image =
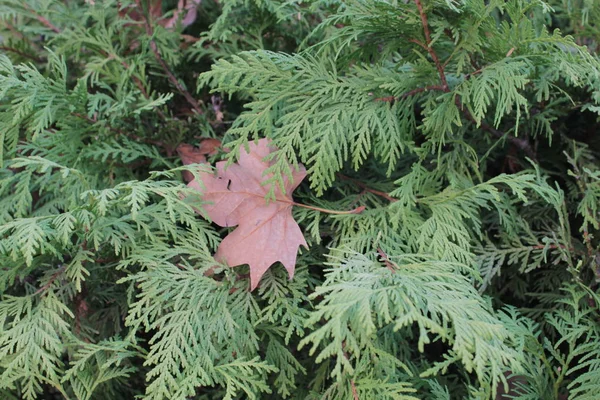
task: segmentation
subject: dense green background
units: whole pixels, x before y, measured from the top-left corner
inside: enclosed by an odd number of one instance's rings
[[[596,0],[444,0],[382,1],[176,0],[0,0],[0,398],[5,399],[220,399],[225,398],[362,399],[596,399],[600,390],[600,137],[597,132],[600,109],[600,2]],[[295,193],[295,200],[310,206],[342,211],[365,206],[361,214],[338,215],[302,208],[293,211],[311,248],[301,251],[292,281],[281,265],[273,265],[256,290],[250,293],[247,267],[219,265],[212,256],[227,232],[196,213],[202,200],[184,185],[178,145],[198,145],[207,137],[220,139],[228,150],[209,158],[234,160],[250,139],[269,137],[277,147],[269,177],[270,183],[278,183],[294,163],[304,163],[309,176]]]

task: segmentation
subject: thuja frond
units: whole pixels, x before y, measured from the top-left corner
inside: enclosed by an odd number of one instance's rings
[[[392,170],[401,154],[413,145],[410,136],[414,123],[410,114],[406,112],[407,120],[400,123],[395,116],[411,106],[409,100],[392,104],[374,101],[371,91],[376,89],[376,84],[364,84],[360,79],[362,71],[357,69],[353,76],[339,77],[333,67],[314,57],[299,55],[291,56],[262,51],[241,54],[230,61],[222,60],[215,64],[213,70],[202,75],[200,83],[213,85],[215,91],[250,94],[255,99],[246,105],[249,110],[242,113],[229,133],[240,137],[230,144],[237,150],[249,140],[262,135],[268,136],[279,149],[272,157],[277,161],[269,171],[275,174],[275,179],[291,172],[286,164],[302,162],[307,165],[312,186],[319,195],[331,185],[338,171],[349,161],[356,170],[364,163],[367,155],[372,152],[385,161]],[[351,135],[345,130],[344,126],[354,126]]]
[[[146,392],[146,399],[176,398],[193,394],[196,386],[208,386],[221,385],[226,388],[226,398],[232,398],[240,389],[253,399],[259,392],[270,391],[264,382],[264,374],[276,369],[256,358],[257,344],[253,324],[257,318],[257,307],[253,298],[239,287],[233,296],[229,292],[236,287],[224,282],[217,282],[204,274],[210,263],[198,271],[188,265],[176,265],[158,253],[151,263],[146,260],[147,270],[131,276],[125,281],[138,282],[141,292],[136,302],[132,304],[127,321],[128,325],[149,331],[161,327],[160,331],[153,336],[146,364],[152,368],[147,377],[151,380]],[[171,298],[169,304],[152,302],[156,296]]]
[[[551,243],[545,237],[538,241],[536,237],[532,237],[522,241],[518,240],[513,242],[503,243],[500,247],[489,240],[484,247],[476,248],[478,269],[482,279],[480,290],[485,290],[495,277],[501,275],[502,269],[513,265],[518,267],[519,272],[526,273],[538,268],[547,263],[557,263],[560,257],[558,253]]]
[[[2,108],[1,115],[2,146],[12,152],[18,139],[18,130],[24,121],[28,130],[34,137],[66,114],[69,108],[75,108],[76,104],[70,104],[66,87],[67,73],[65,59],[51,52],[48,62],[48,66],[50,77],[43,76],[37,69],[30,65],[13,65],[9,58],[0,54],[0,97],[7,104]],[[5,99],[10,99],[10,104]]]
[[[513,328],[523,330],[524,336],[523,349],[528,359],[525,372],[516,378],[515,396],[519,399],[549,398],[558,396],[568,391],[570,397],[578,399],[593,399],[598,386],[598,344],[600,340],[597,324],[590,319],[595,309],[589,307],[584,299],[590,295],[580,287],[568,284],[562,288],[561,295],[554,303],[556,309],[548,312],[545,317],[554,335],[546,337],[541,336],[532,321],[519,317],[515,320],[516,310],[509,310],[505,317],[511,315],[516,324]]]
[[[583,399],[592,399],[600,385],[600,369],[598,345],[600,341],[600,334],[597,324],[591,319],[596,310],[583,304],[586,293],[579,288],[571,286],[565,288],[566,297],[557,303],[562,308],[548,316],[548,322],[555,328],[560,339],[552,344],[545,342],[545,347],[552,355],[551,361],[557,362],[561,367],[557,377],[557,384],[561,384],[562,379],[569,379],[568,388],[572,396]],[[559,346],[564,343],[568,350],[564,353],[559,350]],[[572,373],[577,373],[577,378],[569,380]]]
[[[569,175],[573,176],[576,180],[579,203],[577,207],[577,212],[584,220],[581,229],[586,231],[591,227],[597,230],[600,229],[600,225],[598,221],[599,211],[598,205],[600,200],[600,171],[590,169],[589,165],[595,161],[595,155],[591,154],[586,147],[573,143],[572,156],[567,154],[567,158],[571,167]]]
[[[138,353],[128,341],[115,338],[97,343],[88,343],[80,345],[75,354],[74,358],[64,376],[61,382],[69,382],[75,395],[79,399],[89,399],[101,390],[105,394],[110,391],[110,385],[106,384],[113,380],[122,381],[131,376],[138,369],[130,364],[130,359],[136,357]]]
[[[64,369],[64,365],[61,359],[64,351],[62,342],[70,340],[72,335],[67,321],[73,316],[68,307],[50,290],[40,298],[35,294],[24,297],[4,297],[0,303],[0,321],[4,327],[0,340],[0,387],[7,389],[13,389],[18,383],[22,388],[22,394],[25,399],[35,399],[45,384],[49,384],[62,391],[61,379]]]
[[[476,372],[481,380],[495,387],[501,379],[503,368],[521,369],[522,357],[510,348],[511,334],[494,315],[483,299],[478,299],[468,279],[455,272],[462,270],[462,266],[447,262],[439,262],[408,255],[389,257],[396,267],[392,272],[378,262],[361,255],[351,253],[347,259],[333,260],[335,268],[329,270],[324,284],[316,290],[315,295],[324,298],[308,320],[309,325],[320,325],[300,343],[311,344],[311,352],[318,351],[317,362],[335,356],[336,363],[331,375],[340,380],[344,374],[354,374],[354,363],[375,339],[378,331],[389,325],[397,330],[414,325],[418,333],[418,348],[422,352],[426,345],[436,340],[442,340],[450,345],[448,356],[450,362],[461,362],[467,370]],[[457,300],[467,297],[472,300],[465,302]],[[449,303],[445,300],[449,296],[455,299]]]
[[[478,124],[486,114],[489,106],[493,101],[495,106],[494,125],[498,127],[504,114],[511,114],[515,109],[517,122],[519,121],[519,116],[522,110],[527,111],[527,100],[521,93],[528,82],[527,75],[530,67],[526,61],[514,60],[503,60],[497,64],[493,64],[488,66],[477,76],[470,80],[465,85],[463,98],[468,100],[467,104],[473,104],[472,114]]]
[[[598,119],[600,109],[599,14],[598,0],[386,0],[314,1],[246,0],[118,1],[0,0],[0,397],[8,399],[64,398],[223,399],[496,399],[596,398],[599,389],[598,282],[600,278],[600,193]],[[270,167],[262,177],[272,186],[266,200],[271,203],[286,176],[302,162],[308,177],[294,191],[291,213],[310,247],[297,253],[294,277],[280,263],[271,264],[253,291],[248,290],[250,266],[224,264],[218,249],[236,226],[218,227],[206,218],[207,195],[182,182],[206,177],[211,168],[188,162],[233,164],[253,140],[270,138]],[[269,244],[242,249],[247,252],[290,252]]]

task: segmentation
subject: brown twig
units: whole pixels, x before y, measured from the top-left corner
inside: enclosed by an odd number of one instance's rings
[[[149,99],[149,95],[141,80],[142,79],[140,79],[134,75],[132,75],[132,78],[134,82],[140,91],[146,99]],[[129,65],[126,61],[122,60],[120,62],[122,66],[126,69],[129,69]]]
[[[177,89],[185,98],[192,107],[196,113],[200,114],[204,113],[198,102],[181,84],[170,70],[167,64],[162,58],[155,42],[151,39],[150,46],[157,60],[167,75],[169,79]]]
[[[479,69],[473,72],[466,74],[464,79],[467,80],[468,80],[472,77],[481,73],[482,73],[484,68],[479,68]]]
[[[349,181],[353,183],[357,186],[364,190],[364,191],[369,192],[386,199],[387,200],[391,202],[396,202],[397,200],[389,195],[388,193],[374,189],[371,188],[362,182],[349,177],[338,173],[337,176],[342,179],[345,180]]]
[[[593,252],[594,252],[591,242],[592,237],[589,233],[587,229],[584,229],[583,232],[583,240],[586,246],[586,248],[588,252],[588,256],[591,257],[593,256]]]
[[[166,74],[169,80],[197,113],[202,115],[203,111],[198,102],[178,80],[172,72],[167,64],[162,57],[156,43],[153,38],[154,34],[149,18],[144,12],[139,0],[136,0],[136,4],[144,16],[144,24],[146,33],[150,38],[150,47],[156,59]]]
[[[536,244],[538,245],[525,246],[531,249],[540,250],[541,250],[547,247],[550,249],[557,249],[569,251],[581,256],[585,256],[585,253],[582,252],[572,247],[570,247],[560,244],[553,244],[549,245],[541,244]]]
[[[85,298],[87,294],[87,289],[84,281],[83,282],[81,292],[77,294],[74,300],[75,309],[74,330],[75,335],[79,336],[81,331],[81,327],[82,319],[86,317],[89,311],[89,306]]]
[[[380,255],[381,259],[386,267],[387,268],[393,273],[396,273],[397,265],[390,260],[389,261],[389,257],[379,246],[377,249],[378,254]]]
[[[61,33],[61,30],[47,19],[38,13],[24,2],[23,3],[24,7],[34,15],[37,20],[50,29],[56,33]]]
[[[360,400],[358,394],[355,384],[354,380],[352,379],[351,378],[350,382],[353,398],[353,400]]]
[[[360,400],[357,389],[355,383],[353,379],[350,379],[350,383],[353,399],[354,400]],[[345,349],[346,343],[344,340],[342,343],[342,349],[344,358],[349,361],[350,359]]]
[[[59,276],[65,271],[66,267],[67,266],[63,264],[50,278],[48,282],[36,291],[34,294],[35,295],[42,293],[49,289],[50,287]]]
[[[397,100],[398,98],[394,96],[387,96],[385,97],[375,98],[374,101],[379,102],[392,102]]]
[[[507,140],[516,147],[524,152],[527,156],[533,160],[535,160],[536,156],[528,140],[524,138],[519,138],[505,133],[489,125],[485,121],[481,120],[478,125],[484,130],[490,133],[499,139],[506,137]],[[469,110],[462,105],[461,101],[457,97],[456,101],[459,108],[463,113],[464,116],[470,121],[477,124],[477,122]]]
[[[6,46],[0,46],[0,50],[1,50],[17,54],[21,56],[22,57],[27,58],[36,62],[43,62],[44,60],[43,58],[37,57],[26,53],[19,50],[18,49]]]
[[[364,196],[368,193],[366,190],[362,190],[357,196],[349,205],[349,207],[355,207],[355,205],[359,203],[363,196]]]
[[[431,37],[427,17],[422,5],[421,0],[414,0],[420,16],[426,41],[425,44],[415,39],[410,40],[425,49],[429,54],[434,62],[442,84],[442,90],[449,93],[449,89],[443,65],[431,45]],[[479,123],[481,128],[498,138],[506,137],[508,141],[526,154],[530,159],[535,159],[535,154],[528,140],[523,138],[518,138],[514,136],[506,134],[489,125],[484,120]],[[457,104],[462,111],[465,117],[472,122],[478,123],[468,110],[463,106],[460,100],[457,96],[456,100]],[[468,76],[476,75],[481,72],[481,68]],[[511,50],[506,56],[510,56]]]
[[[432,46],[432,42],[426,13],[425,12],[422,5],[421,0],[415,0],[416,5],[420,16],[424,32],[426,43],[424,44],[416,39],[410,40],[417,44],[426,50],[429,54],[434,62],[444,89],[444,91],[448,91],[448,85],[445,74],[444,68]]]
[[[547,247],[551,249],[561,249],[569,251],[575,251],[575,249],[573,248],[568,247],[564,245],[559,244],[557,245],[551,245],[539,244],[537,245],[532,245],[531,248],[536,249],[543,249]]]
[[[534,160],[537,158],[528,140],[524,138],[519,138],[505,133],[494,128],[485,122],[481,120],[481,128],[489,132],[498,138],[506,137],[507,140],[516,147],[524,152],[526,156]]]
[[[44,17],[36,13],[37,14],[36,16],[39,21],[47,27],[56,33],[60,33],[61,32],[59,28],[54,25],[48,20]]]
[[[23,40],[28,41],[26,42],[31,43],[31,41],[19,31],[12,25],[6,21],[2,21],[10,32],[16,37]]]

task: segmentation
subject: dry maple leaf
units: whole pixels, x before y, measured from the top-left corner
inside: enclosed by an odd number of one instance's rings
[[[264,172],[271,164],[263,159],[274,150],[269,147],[269,139],[262,139],[255,143],[249,143],[249,152],[241,151],[238,163],[225,168],[226,162],[218,162],[216,166],[217,174],[200,172],[202,182],[192,181],[187,185],[202,192],[203,199],[207,202],[202,208],[216,224],[225,227],[238,226],[221,243],[214,258],[231,266],[248,264],[250,269],[251,290],[255,289],[263,275],[273,263],[278,261],[282,263],[292,278],[294,273],[298,249],[300,245],[309,248],[298,225],[292,217],[292,193],[307,174],[303,166],[293,172],[291,182],[288,177],[284,177],[285,194],[276,189],[276,199],[268,202],[264,199],[271,186],[262,184],[270,176],[263,176]]]

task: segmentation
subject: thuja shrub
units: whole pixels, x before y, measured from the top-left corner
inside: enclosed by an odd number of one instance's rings
[[[0,398],[5,399],[417,399],[596,399],[600,388],[600,137],[597,133],[600,109],[599,0],[387,0],[315,1],[245,0],[0,0]]]

